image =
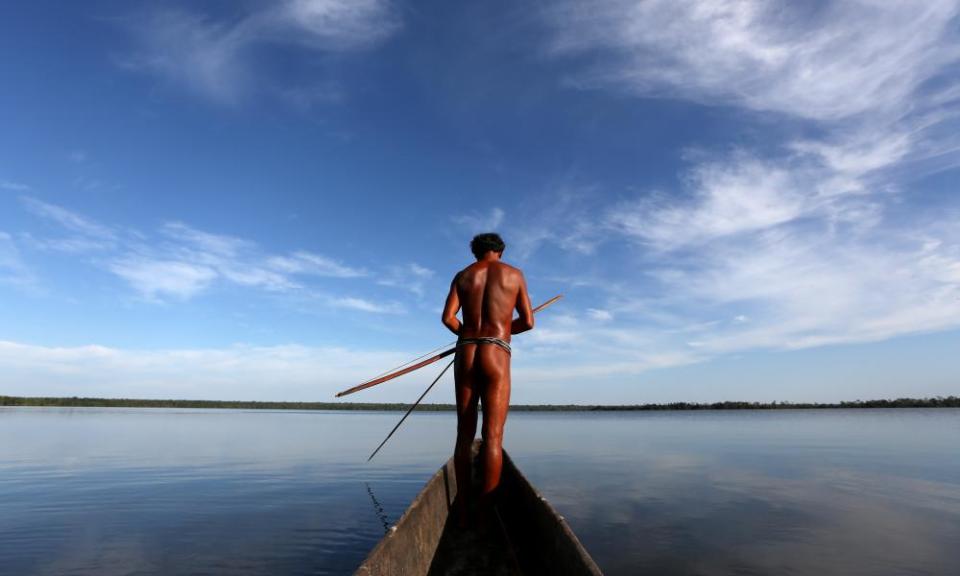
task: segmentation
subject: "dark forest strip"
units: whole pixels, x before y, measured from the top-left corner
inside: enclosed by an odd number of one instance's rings
[[[115,407],[158,408],[186,408],[276,410],[339,410],[394,411],[406,409],[409,405],[401,403],[288,402],[162,399],[93,398],[79,397],[25,397],[0,395],[0,406]],[[708,403],[679,402],[660,404],[612,405],[511,405],[511,411],[547,412],[558,411],[645,411],[711,410],[829,409],[874,408],[960,408],[960,396],[930,398],[909,398],[847,401],[838,403],[753,402],[731,401]],[[417,408],[422,411],[454,411],[454,404],[422,404]]]

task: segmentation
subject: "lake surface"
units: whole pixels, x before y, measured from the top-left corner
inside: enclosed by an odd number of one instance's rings
[[[734,574],[861,575],[956,575],[960,567],[960,409],[858,410],[583,413],[513,413],[508,421],[505,444],[519,467],[561,512],[606,574],[709,575]],[[364,460],[401,416],[397,413],[134,409],[0,408],[0,574],[350,574],[452,450],[455,416],[450,413],[423,413],[411,417],[371,464]]]

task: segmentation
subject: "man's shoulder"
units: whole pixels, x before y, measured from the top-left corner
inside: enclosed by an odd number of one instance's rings
[[[496,263],[502,278],[504,277],[519,281],[519,279],[523,278],[523,273],[521,269],[501,261]]]
[[[456,273],[453,278],[453,283],[458,283],[462,279],[469,278],[473,271],[472,269],[473,265],[472,264],[465,267]]]
[[[496,269],[498,272],[512,276],[523,276],[523,271],[519,268],[502,261],[497,261],[484,266],[485,269]],[[468,277],[473,274],[478,270],[477,263],[471,263],[455,274],[454,281],[458,280],[461,278]]]

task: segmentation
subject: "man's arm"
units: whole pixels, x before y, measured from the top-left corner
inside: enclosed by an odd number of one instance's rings
[[[457,281],[459,277],[459,273],[451,283],[450,290],[445,303],[442,315],[442,323],[455,334],[459,335],[461,323],[456,314],[460,307],[459,297],[456,288]]]
[[[520,287],[516,303],[516,307],[519,317],[513,320],[511,326],[511,334],[518,334],[530,330],[534,328],[534,317],[528,293],[525,279],[522,272],[517,271],[520,276]]]

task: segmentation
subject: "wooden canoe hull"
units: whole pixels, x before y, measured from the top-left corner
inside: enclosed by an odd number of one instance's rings
[[[437,471],[414,500],[398,522],[370,553],[355,573],[359,576],[421,576],[446,574],[548,574],[560,576],[596,576],[602,573],[565,521],[525,478],[505,452],[495,522],[499,529],[479,539],[456,528],[450,509],[457,495],[456,474],[452,457]],[[479,440],[474,446],[475,453],[479,448]]]

